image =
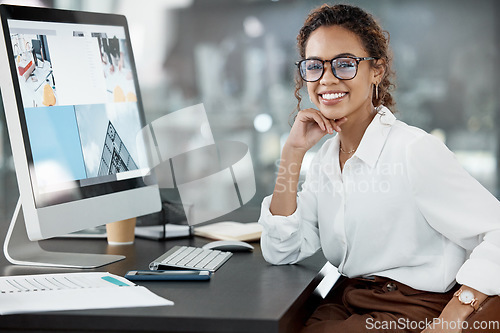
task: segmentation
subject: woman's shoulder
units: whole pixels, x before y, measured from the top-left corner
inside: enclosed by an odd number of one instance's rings
[[[403,121],[399,120],[396,120],[393,125],[393,130],[392,128],[391,134],[394,134],[393,133],[397,135],[398,139],[406,139],[410,141],[420,138],[424,136],[430,135],[429,133],[424,130],[420,128],[415,126],[409,125]]]
[[[389,138],[393,141],[402,144],[410,145],[419,141],[429,139],[438,139],[431,134],[420,128],[415,126],[409,125],[403,121],[400,120],[396,120],[393,125],[391,130],[391,134]]]
[[[389,139],[393,144],[398,146],[403,147],[407,150],[411,148],[415,148],[420,147],[424,149],[435,150],[448,150],[442,140],[435,136],[418,127],[409,125],[403,121],[397,120],[393,125]]]

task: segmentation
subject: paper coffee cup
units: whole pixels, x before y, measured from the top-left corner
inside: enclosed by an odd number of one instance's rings
[[[118,221],[106,224],[106,227],[108,244],[113,245],[129,245],[134,243],[135,235],[136,218],[129,219]]]

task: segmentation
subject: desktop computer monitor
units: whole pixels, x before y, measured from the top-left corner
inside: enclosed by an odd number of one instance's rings
[[[127,24],[125,16],[40,8],[0,5],[0,86],[20,194],[20,198],[4,246],[5,255],[10,262],[23,264],[78,267],[96,267],[121,258],[111,256],[46,253],[39,247],[37,241],[112,222],[159,211],[161,207],[159,191],[148,163],[147,140],[140,135],[145,120]],[[45,54],[41,59],[34,59],[43,50]]]

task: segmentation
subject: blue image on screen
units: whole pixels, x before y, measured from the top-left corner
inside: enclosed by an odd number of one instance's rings
[[[75,113],[74,106],[53,106],[47,107],[26,108],[25,112],[29,138],[37,181],[40,186],[49,186],[54,184],[82,179],[86,179],[86,174],[78,127]]]

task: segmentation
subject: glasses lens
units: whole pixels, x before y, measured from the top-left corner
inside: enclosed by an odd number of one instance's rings
[[[319,80],[323,73],[323,62],[319,60],[312,59],[308,59],[300,62],[299,67],[301,76],[303,80],[310,82]]]
[[[355,77],[357,70],[357,63],[355,59],[349,58],[337,58],[332,61],[332,68],[334,69],[336,76],[340,79],[351,79]]]

